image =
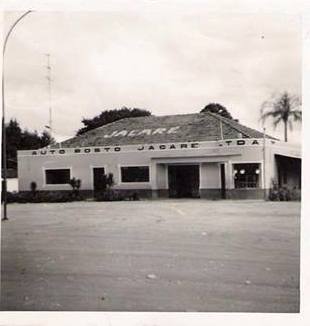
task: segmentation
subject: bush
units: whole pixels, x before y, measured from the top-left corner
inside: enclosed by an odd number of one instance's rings
[[[36,182],[31,182],[30,184],[30,188],[32,193],[35,194],[37,189],[37,186]]]
[[[48,203],[67,202],[85,200],[79,193],[77,196],[71,192],[45,191],[38,191],[34,194],[33,192],[7,192],[7,202],[10,203]]]
[[[129,195],[129,200],[137,201],[140,200],[139,194],[137,192],[133,192],[133,193]]]
[[[271,190],[270,188],[269,196],[269,200],[272,201],[278,201],[279,199],[279,194],[277,189],[272,188]]]
[[[31,202],[33,197],[31,192],[22,193],[14,192],[7,192],[7,203],[24,203]]]
[[[123,195],[122,195],[118,192],[112,189],[113,185],[115,184],[113,175],[114,174],[110,173],[108,174],[104,174],[101,176],[100,183],[101,187],[94,192],[94,199],[97,201],[120,201],[125,199]]]
[[[269,195],[269,200],[274,201],[283,201],[300,200],[301,195],[301,191],[299,190],[295,187],[292,189],[290,189],[286,187],[279,187],[274,181],[270,190]]]
[[[61,202],[69,202],[73,200],[73,196],[72,193],[66,192],[59,192],[53,191],[55,192],[40,192],[34,197],[33,202],[37,203],[44,202],[54,203]]]
[[[294,187],[291,191],[291,200],[296,201],[300,201],[301,199],[301,190],[299,189],[296,188],[298,187]]]
[[[81,181],[80,179],[76,179],[74,176],[71,180],[70,178],[70,184],[72,188],[72,190],[71,195],[72,199],[79,199],[80,197],[79,188],[80,190],[81,185]]]
[[[282,201],[289,201],[291,200],[290,191],[290,190],[285,187],[281,187],[280,189],[279,187],[279,200]]]
[[[121,201],[125,199],[125,197],[120,193],[111,189],[107,189],[107,190],[99,192],[98,191],[95,195],[95,200],[98,201]]]

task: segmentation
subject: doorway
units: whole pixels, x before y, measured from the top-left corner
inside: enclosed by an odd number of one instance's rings
[[[220,168],[221,182],[221,197],[222,199],[226,199],[226,185],[225,168],[225,164],[220,164]]]
[[[174,198],[199,198],[199,165],[169,165],[168,168],[169,197]]]
[[[97,168],[93,168],[93,179],[94,193],[100,192],[100,191],[104,190],[104,183],[103,179],[105,174],[105,169],[102,167],[95,167]]]

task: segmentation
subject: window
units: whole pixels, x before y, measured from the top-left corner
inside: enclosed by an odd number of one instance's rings
[[[45,170],[46,184],[69,184],[70,180],[70,169],[48,169],[50,170]]]
[[[121,181],[124,182],[149,182],[149,167],[147,166],[139,166],[137,167],[121,167]]]
[[[255,163],[250,163],[252,164],[234,164],[233,166],[234,180],[235,188],[257,188],[259,183],[259,176],[261,172],[259,168],[259,164]]]

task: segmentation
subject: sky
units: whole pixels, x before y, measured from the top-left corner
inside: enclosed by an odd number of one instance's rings
[[[262,124],[259,120],[261,104],[273,95],[285,91],[301,97],[301,55],[302,51],[301,20],[297,15],[279,14],[209,14],[205,11],[184,10],[168,11],[111,10],[98,12],[50,12],[36,11],[27,16],[17,26],[8,42],[5,59],[5,87],[7,118],[16,118],[23,128],[42,131],[49,120],[49,103],[46,53],[50,54],[52,70],[52,111],[54,135],[59,141],[73,136],[82,125],[82,117],[91,118],[104,110],[118,108],[123,106],[147,109],[156,115],[184,114],[198,112],[211,101],[224,105],[242,124],[262,131]],[[4,18],[4,31],[8,30],[9,26],[20,16],[21,12],[6,12]],[[274,129],[270,120],[266,125],[267,133],[283,139],[283,127]],[[300,124],[294,124],[294,131],[289,133],[289,142],[300,143]]]

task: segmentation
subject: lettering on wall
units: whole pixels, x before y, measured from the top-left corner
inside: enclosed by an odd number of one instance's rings
[[[219,146],[223,146],[238,145],[236,146],[245,145],[260,145],[260,144],[259,140],[255,139],[246,140],[244,139],[240,139],[236,140],[226,140],[219,143]],[[270,142],[273,144],[274,142],[275,141]]]
[[[126,150],[128,146],[106,146],[104,147],[82,147],[78,148],[58,149],[51,149],[33,150],[30,155],[40,155],[69,154],[73,153],[78,154],[105,153],[115,153],[123,151],[121,150]],[[142,145],[132,146],[131,151],[139,151],[137,152],[146,151],[155,151],[153,150],[162,151],[160,150],[167,151],[193,149],[205,148],[209,148],[208,146],[204,147],[203,143],[195,142],[190,142],[188,143],[172,143],[164,144]],[[259,139],[238,139],[234,140],[225,140],[213,143],[213,148],[219,147],[244,146],[255,146],[262,145],[263,140]],[[270,140],[270,144],[275,144],[275,141]]]

